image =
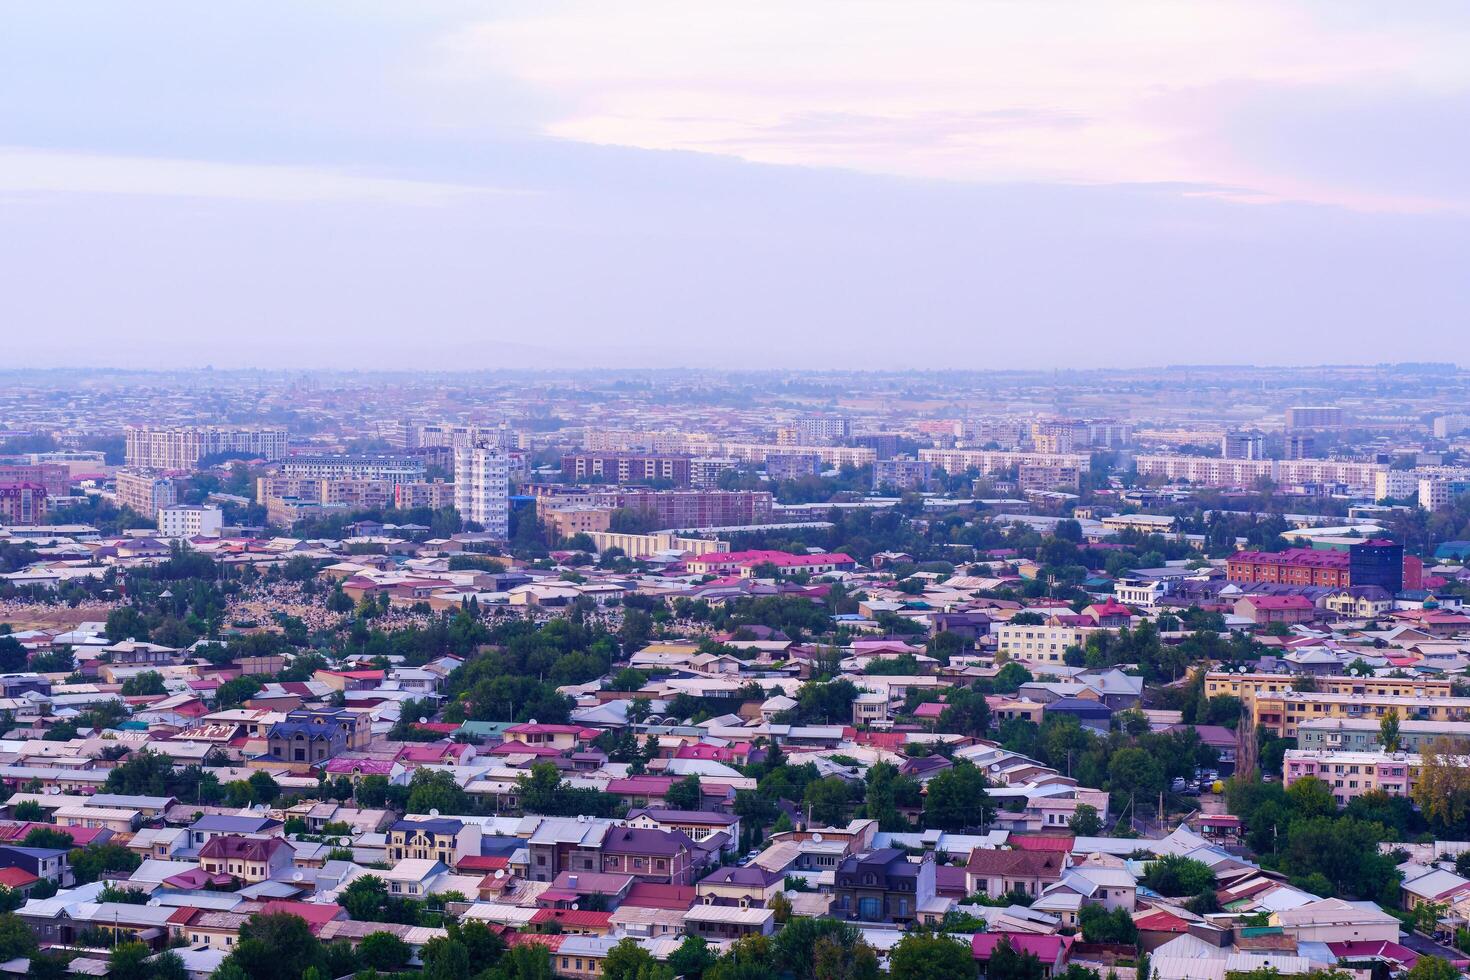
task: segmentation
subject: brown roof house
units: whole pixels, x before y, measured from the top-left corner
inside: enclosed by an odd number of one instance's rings
[[[1033,897],[1039,895],[1045,887],[1059,881],[1069,859],[1065,853],[990,849],[977,848],[972,853],[966,867],[966,885],[970,894],[980,893],[995,898],[1017,891]]]

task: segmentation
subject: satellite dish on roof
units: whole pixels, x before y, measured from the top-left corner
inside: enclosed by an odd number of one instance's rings
[[[301,871],[295,871],[292,876],[293,880],[299,882],[303,880],[304,876]]]
[[[425,724],[428,722],[428,718],[426,716],[422,716],[418,719],[420,724]]]
[[[535,718],[531,718],[528,723],[529,724],[534,725],[538,724],[537,720]]]
[[[573,912],[579,910],[579,904],[573,903],[570,907]]]
[[[821,833],[813,833],[811,838],[814,843],[822,843],[823,838]]]
[[[430,808],[429,815],[436,818],[440,815],[440,811],[436,808]]]

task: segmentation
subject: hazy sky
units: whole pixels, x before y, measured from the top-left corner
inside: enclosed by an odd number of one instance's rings
[[[470,2],[174,2],[0,0],[0,359],[8,365],[467,367],[547,365],[1106,366],[1146,363],[1470,360],[1470,9],[1463,2],[1018,0],[734,0]]]

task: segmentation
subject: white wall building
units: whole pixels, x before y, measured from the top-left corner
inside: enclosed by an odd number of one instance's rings
[[[167,538],[189,538],[205,536],[217,537],[221,535],[223,524],[223,512],[219,507],[195,505],[174,505],[160,508],[158,514],[158,525],[160,536]]]
[[[502,539],[509,537],[509,482],[510,462],[506,453],[497,448],[463,447],[455,451],[455,504],[462,521],[479,523],[486,532]]]

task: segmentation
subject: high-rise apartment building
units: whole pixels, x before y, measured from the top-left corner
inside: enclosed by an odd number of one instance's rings
[[[240,427],[207,425],[166,427],[129,426],[125,433],[125,463],[130,468],[172,471],[195,469],[202,458],[224,454],[269,460],[280,459],[288,453],[288,435],[284,427]]]
[[[726,457],[712,457],[706,458],[698,457],[690,460],[690,484],[695,489],[718,489],[721,474],[737,468],[738,462]]]
[[[323,480],[360,480],[381,481],[391,484],[421,482],[426,474],[422,459],[404,455],[378,454],[356,455],[342,454],[338,455],[296,455],[286,459],[276,468],[281,475],[292,478],[307,478]]]
[[[933,479],[933,463],[906,457],[896,457],[891,459],[882,459],[875,462],[874,467],[873,487],[874,491],[887,490],[907,491],[914,490],[928,490]]]
[[[171,478],[155,470],[126,469],[117,472],[115,485],[118,505],[127,507],[143,517],[152,519],[157,517],[160,509],[174,505],[177,501],[177,487]]]
[[[1342,426],[1344,421],[1343,409],[1333,406],[1295,406],[1287,409],[1285,416],[1286,425],[1288,429],[1309,428],[1333,428]]]
[[[509,505],[510,465],[506,453],[498,448],[472,447],[460,447],[455,453],[455,503],[461,520],[481,525],[487,533],[502,539],[509,538]]]
[[[1286,437],[1286,458],[1290,460],[1300,460],[1311,459],[1315,454],[1315,438],[1311,432],[1298,432],[1294,431],[1288,433]]]
[[[951,475],[963,473],[972,468],[982,473],[991,473],[1025,465],[1073,467],[1079,472],[1090,472],[1091,458],[1089,454],[1064,454],[994,450],[954,450],[920,449],[917,454],[919,459],[933,463]]]
[[[38,483],[13,482],[0,484],[0,525],[27,526],[42,523],[48,512],[48,495],[45,487]]]
[[[809,445],[826,443],[851,437],[851,423],[849,419],[841,417],[804,417],[795,419],[789,426],[783,427],[785,433],[778,431],[778,444],[791,445]]]
[[[1259,460],[1264,458],[1264,439],[1260,432],[1230,431],[1223,435],[1221,445],[1223,459]]]
[[[562,457],[561,464],[564,478],[574,482],[597,481],[619,484],[631,484],[664,482],[676,487],[689,487],[691,482],[691,460],[689,456],[648,454],[617,452],[584,452],[567,454]]]

